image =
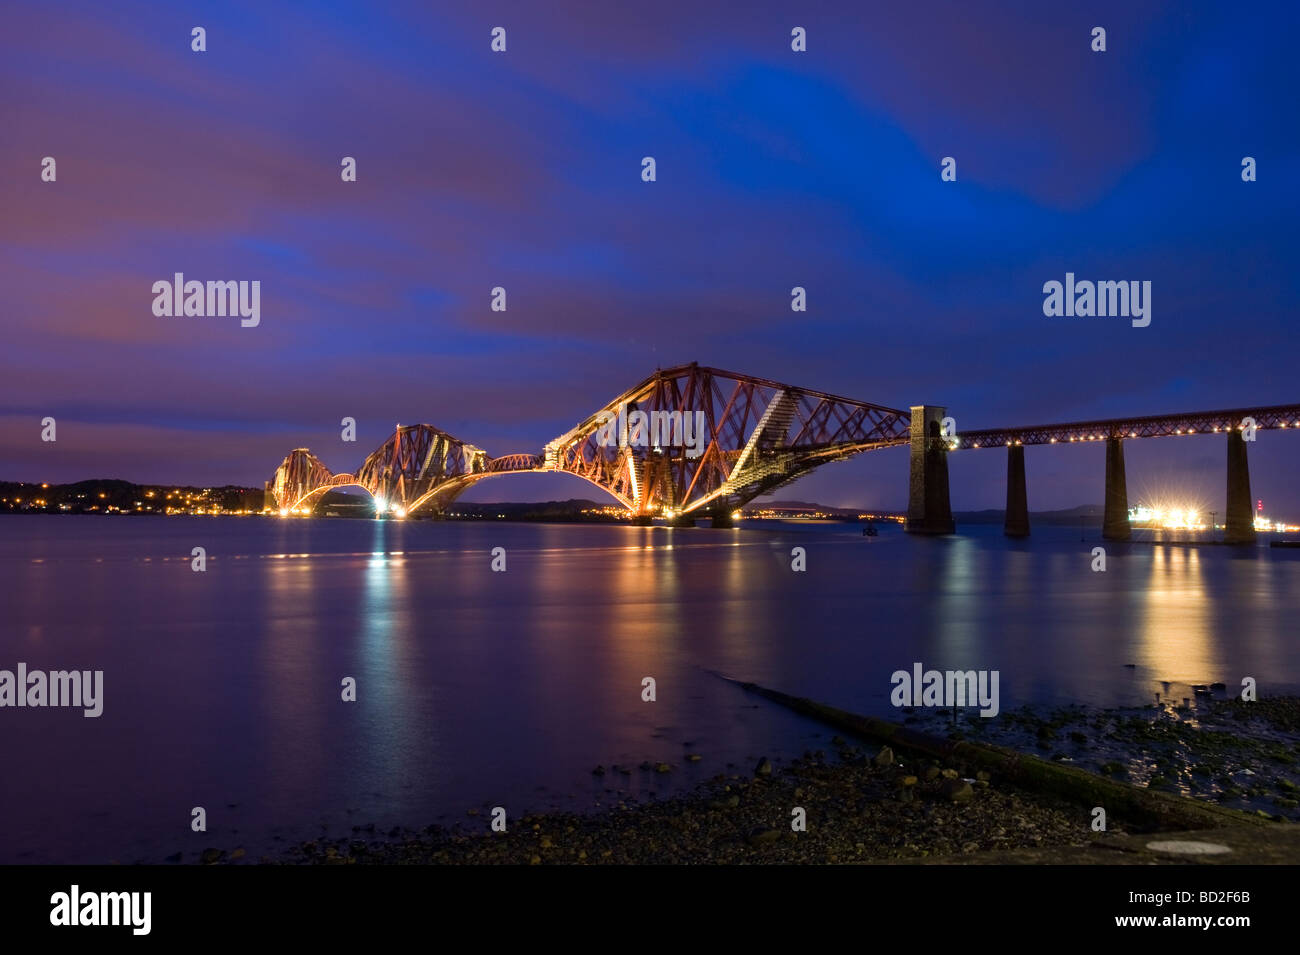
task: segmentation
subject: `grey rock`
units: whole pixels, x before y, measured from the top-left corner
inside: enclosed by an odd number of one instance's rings
[[[967,802],[973,798],[974,791],[971,785],[963,779],[946,779],[939,789],[942,795],[953,802]]]

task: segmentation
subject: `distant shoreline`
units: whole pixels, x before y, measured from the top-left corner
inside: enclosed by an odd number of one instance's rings
[[[208,487],[168,484],[138,484],[118,479],[93,479],[67,484],[0,482],[0,514],[126,514],[134,516],[271,516],[282,519],[278,511],[265,507],[265,490],[234,485]],[[628,524],[623,508],[614,502],[568,499],[533,502],[456,502],[440,515],[411,515],[404,520],[433,521],[513,521],[539,523]],[[901,522],[906,512],[890,508],[830,506],[803,500],[755,501],[741,508],[741,521],[818,521],[891,524]],[[1078,527],[1082,530],[1100,527],[1104,509],[1099,505],[1081,505],[1070,509],[1030,512],[1030,526]],[[374,517],[369,500],[361,495],[332,491],[322,496],[311,518]],[[1006,511],[999,509],[953,512],[958,525],[976,526],[1004,524]],[[1174,542],[1195,545],[1211,541],[1190,540]]]

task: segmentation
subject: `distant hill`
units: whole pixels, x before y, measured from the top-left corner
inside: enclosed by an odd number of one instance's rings
[[[236,487],[202,488],[173,485],[141,485],[117,479],[92,479],[59,486],[0,481],[0,513],[26,512],[67,513],[134,513],[257,512],[262,509],[262,489]],[[452,503],[447,514],[454,519],[616,521],[623,519],[623,509],[613,501],[595,501],[582,498],[540,502]],[[804,514],[822,514],[855,521],[861,513],[888,514],[888,509],[869,507],[833,507],[809,501],[786,499],[769,501],[756,500],[745,506],[746,511],[787,511]],[[1068,525],[1100,520],[1104,509],[1098,505],[1084,505],[1068,509],[1030,512],[1035,523]],[[365,493],[331,490],[322,495],[318,512],[355,513],[372,505]],[[1002,509],[954,512],[956,522],[972,524],[1002,523],[1005,513]]]
[[[50,484],[15,482],[0,482],[0,513],[112,513],[145,514],[226,512],[244,513],[261,511],[264,494],[262,489],[231,486],[202,488],[180,485],[140,485],[118,479],[91,479],[68,484]]]
[[[1030,521],[1045,524],[1076,525],[1082,522],[1100,520],[1104,513],[1104,507],[1097,505],[1082,505],[1070,509],[1046,511],[1030,511]],[[959,523],[1002,523],[1005,519],[1005,509],[987,509],[978,511],[954,512],[954,519]]]
[[[755,500],[744,506],[746,510],[773,510],[826,513],[846,517],[855,517],[869,508],[863,507],[834,507],[806,501],[794,500],[777,500],[773,501]]]
[[[825,513],[854,518],[861,513],[873,510],[879,512],[888,510],[864,506],[850,508],[821,505],[814,502],[794,500],[753,501],[745,509],[762,509]],[[1082,521],[1101,520],[1105,508],[1098,505],[1080,505],[1070,509],[1030,512],[1031,520],[1044,524],[1076,525]],[[955,521],[976,524],[991,523],[1002,523],[1005,518],[1005,509],[988,509],[976,511],[962,511],[954,512]]]
[[[619,521],[623,519],[623,509],[615,502],[597,502],[586,499],[570,499],[562,501],[482,503],[454,502],[447,508],[447,515],[454,519],[487,519],[528,521],[533,520],[560,520],[586,522],[598,522]]]

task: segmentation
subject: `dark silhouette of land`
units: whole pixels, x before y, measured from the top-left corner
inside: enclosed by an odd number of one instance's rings
[[[159,514],[261,513],[264,508],[264,489],[238,486],[204,487],[167,484],[138,484],[118,479],[91,479],[68,484],[0,482],[0,513],[92,514],[96,513]],[[584,498],[541,502],[456,502],[448,508],[447,518],[584,522],[622,522],[622,510],[614,501],[600,502]],[[743,508],[744,518],[814,517],[856,521],[867,515],[884,518],[897,512],[886,509],[859,507],[834,507],[801,500],[755,501]],[[374,508],[367,494],[336,490],[323,494],[315,512],[322,516],[366,516]],[[1099,505],[1084,505],[1070,509],[1032,513],[1036,523],[1069,525],[1100,520],[1103,508]],[[1000,524],[1004,518],[1003,510],[957,512],[956,518],[967,524]]]

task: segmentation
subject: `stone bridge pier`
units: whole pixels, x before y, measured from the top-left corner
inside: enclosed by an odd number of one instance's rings
[[[955,527],[950,505],[947,459],[948,445],[940,435],[941,422],[947,409],[939,406],[920,405],[911,407],[909,503],[905,528],[910,533],[937,535],[954,533]]]
[[[1006,536],[1014,538],[1023,538],[1030,536],[1030,528],[1027,504],[1027,486],[1025,470],[1024,445],[1017,442],[1007,446],[1008,454],[1007,490],[1004,532]]]
[[[1230,430],[1228,434],[1227,455],[1227,510],[1225,524],[1224,543],[1232,545],[1254,545],[1256,538],[1248,467],[1246,443],[1241,430]]]
[[[1242,430],[1230,428],[1227,432],[1226,492],[1227,508],[1223,543],[1230,545],[1253,545],[1256,541],[1246,446]],[[1107,540],[1128,540],[1131,534],[1128,512],[1125,468],[1122,437],[1111,435],[1106,441],[1105,502],[1102,537]]]
[[[1105,491],[1102,538],[1108,540],[1128,540],[1131,535],[1131,527],[1128,518],[1128,509],[1125,466],[1122,439],[1116,435],[1106,438],[1105,479]]]
[[[1024,446],[1105,443],[1104,509],[1101,532],[1104,540],[1122,541],[1131,539],[1124,446],[1127,439],[1222,434],[1227,438],[1226,483],[1226,515],[1222,544],[1251,547],[1257,541],[1247,455],[1247,442],[1255,440],[1256,431],[1300,431],[1300,404],[1123,418],[967,431],[942,437],[941,424],[947,411],[943,406],[912,405],[908,438],[911,448],[909,498],[906,527],[910,533],[947,534],[955,529],[950,505],[947,457],[949,450],[1007,447],[1007,470],[1005,534],[1014,539],[1030,535]]]

